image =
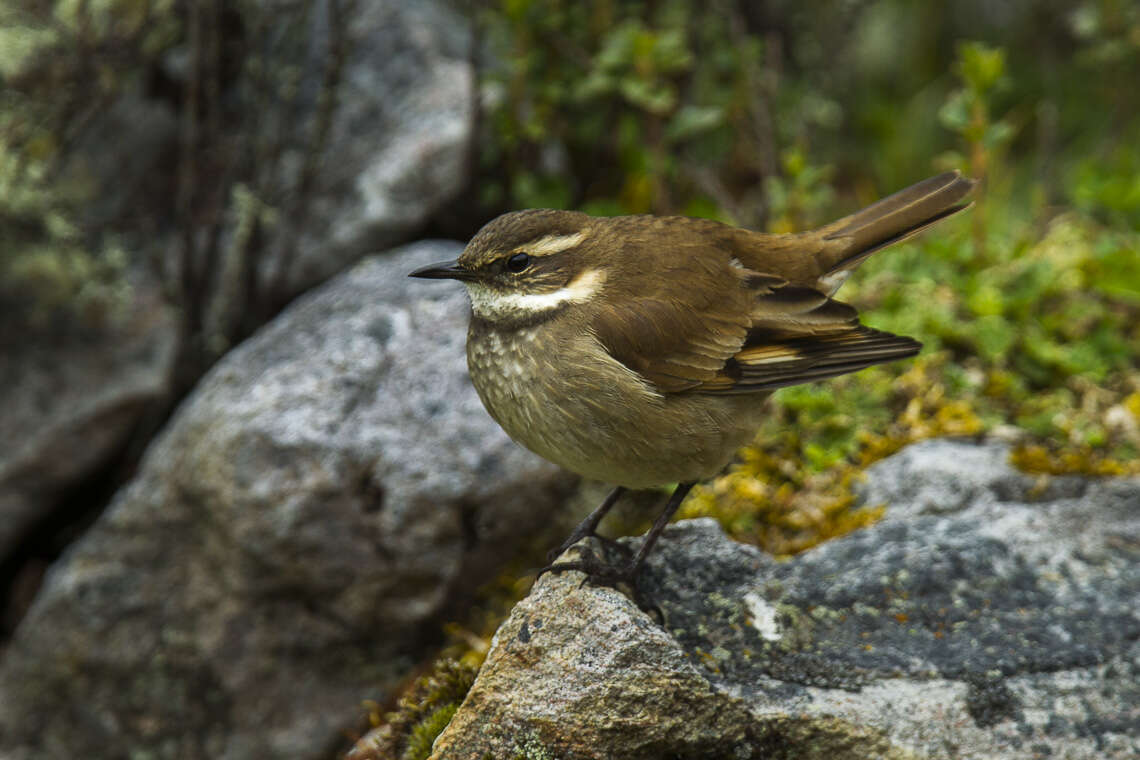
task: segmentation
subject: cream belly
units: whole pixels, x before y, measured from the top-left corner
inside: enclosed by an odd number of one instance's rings
[[[762,418],[765,395],[717,396],[694,394],[660,395],[637,375],[609,355],[590,333],[556,337],[545,325],[500,331],[477,319],[471,323],[466,349],[472,382],[489,413],[513,439],[544,458],[586,477],[632,488],[644,488],[708,478],[720,472],[740,447],[749,442]]]

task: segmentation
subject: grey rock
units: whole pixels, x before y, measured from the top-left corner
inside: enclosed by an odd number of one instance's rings
[[[86,240],[113,240],[129,252],[135,270],[154,268],[179,303],[151,333],[155,318],[130,316],[130,329],[54,347],[36,343],[4,350],[0,368],[0,559],[41,515],[51,511],[58,495],[97,472],[129,435],[140,414],[156,401],[169,402],[171,363],[179,356],[177,393],[227,348],[232,336],[245,333],[294,296],[369,253],[405,240],[464,186],[474,110],[474,72],[468,60],[472,31],[466,16],[446,1],[359,0],[338,19],[330,15],[337,4],[258,0],[201,15],[202,46],[227,62],[214,103],[199,108],[225,124],[194,126],[196,153],[181,164],[196,170],[183,188],[179,170],[180,108],[192,69],[184,6],[153,9],[148,24],[164,30],[144,45],[133,39],[119,7],[82,7],[86,23],[61,23],[50,6],[25,9],[20,18],[37,53],[22,59],[8,84],[27,89],[2,105],[27,104],[27,114],[12,118],[58,134],[58,167],[44,175],[59,178],[41,188],[29,179],[33,198],[43,194],[54,216],[67,209]],[[115,86],[105,92],[90,84],[58,83],[61,73],[95,70]],[[195,331],[184,346],[176,346],[175,312]],[[73,44],[70,25],[108,38]],[[201,273],[201,284],[184,275],[179,257],[189,248],[189,270]],[[215,89],[198,83],[202,99]],[[63,89],[76,97],[60,100]]]
[[[987,502],[1015,500],[1024,494],[1027,478],[1008,466],[1008,447],[1002,443],[990,442],[975,446],[962,446],[960,442],[948,439],[935,439],[918,446],[907,447],[894,456],[872,467],[867,481],[856,486],[857,495],[865,504],[891,504],[890,519],[928,514],[952,513]]]
[[[50,514],[63,493],[79,484],[115,456],[130,435],[141,414],[168,394],[176,343],[176,327],[173,313],[161,303],[153,287],[136,286],[129,312],[120,322],[77,336],[63,336],[51,341],[42,338],[4,347],[0,354],[0,475],[0,560],[8,555],[35,522]]]
[[[344,62],[324,145],[309,192],[309,207],[301,220],[283,219],[271,251],[292,251],[291,261],[265,257],[263,274],[279,277],[278,267],[289,267],[281,279],[292,294],[334,273],[363,253],[404,241],[462,189],[468,177],[467,161],[473,138],[475,118],[475,72],[470,60],[472,29],[466,17],[444,0],[410,3],[387,0],[368,0],[354,4],[343,20],[343,40],[338,43],[330,32],[332,19],[315,19],[307,36],[280,50],[282,64],[304,58],[298,89],[308,117],[297,126],[299,134],[315,134],[322,96],[320,79],[337,43],[344,52]],[[285,153],[283,164],[303,165],[308,144],[299,141]],[[299,173],[285,173],[282,198],[304,191]],[[295,3],[263,0],[261,12],[272,18],[279,7],[295,13]],[[279,116],[286,125],[293,115],[286,108]]]
[[[381,699],[427,645],[446,611],[512,555],[519,543],[537,539],[572,482],[567,475],[513,444],[483,410],[467,378],[463,346],[469,309],[461,288],[407,280],[411,268],[458,254],[456,243],[428,243],[369,259],[302,299],[225,358],[205,377],[146,455],[138,475],[94,526],[56,563],[0,663],[0,757],[310,758],[331,753],[362,712],[362,699]]]
[[[513,757],[614,758],[927,758],[934,760],[1001,758],[1132,758],[1140,756],[1140,481],[1065,479],[1054,489],[1012,470],[1004,447],[934,440],[913,446],[870,469],[866,495],[891,504],[882,522],[782,562],[727,539],[711,519],[672,525],[651,559],[639,591],[647,613],[617,591],[583,585],[580,573],[543,577],[497,633],[487,660],[463,706],[435,744],[433,758]]]

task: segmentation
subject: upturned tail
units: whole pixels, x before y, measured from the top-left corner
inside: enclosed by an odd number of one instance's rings
[[[792,236],[769,236],[762,239],[769,256],[763,263],[777,263],[776,272],[788,281],[757,298],[746,342],[714,380],[704,383],[703,392],[723,394],[747,394],[832,377],[916,354],[922,346],[917,340],[869,328],[859,323],[855,309],[831,298],[854,269],[874,252],[912,236],[970,205],[962,202],[976,183],[953,172],[927,179],[822,228]]]
[[[824,245],[819,254],[819,264],[824,277],[849,272],[876,251],[917,234],[935,223],[968,207],[970,202],[962,202],[977,183],[954,171],[929,178],[891,195],[861,210],[817,230],[813,234],[822,236]]]

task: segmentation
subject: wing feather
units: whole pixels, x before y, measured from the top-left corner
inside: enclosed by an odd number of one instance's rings
[[[732,238],[716,238],[727,228],[709,227],[710,238],[684,244],[684,237],[669,233],[669,225],[681,222],[670,217],[653,220],[648,232],[643,226],[624,234],[642,236],[636,241],[643,246],[657,243],[670,248],[669,256],[655,255],[651,260],[655,269],[632,277],[611,279],[586,324],[610,354],[663,393],[745,394],[765,392],[777,388],[830,377],[916,354],[921,345],[915,340],[861,326],[855,308],[831,298],[814,276],[793,279],[790,272],[773,273],[757,271],[758,258],[741,255]]]
[[[621,290],[618,281],[598,306],[590,328],[610,354],[664,392],[680,392],[695,389],[718,376],[732,356],[744,346],[753,324],[751,311],[756,300],[788,284],[782,277],[742,269],[729,253],[700,241],[692,244],[677,244],[672,256],[657,260],[658,270],[653,278],[636,278],[636,289]]]
[[[720,379],[703,387],[703,392],[736,394],[764,391],[827,378],[860,370],[870,366],[912,356],[920,350],[921,344],[913,339],[858,325],[846,332],[819,336],[772,340],[751,345],[734,356],[722,376],[732,382]]]

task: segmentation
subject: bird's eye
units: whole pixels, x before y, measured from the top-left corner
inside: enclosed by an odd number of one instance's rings
[[[531,260],[529,255],[525,253],[516,253],[507,259],[506,268],[513,273],[519,273],[525,270],[529,267]]]

